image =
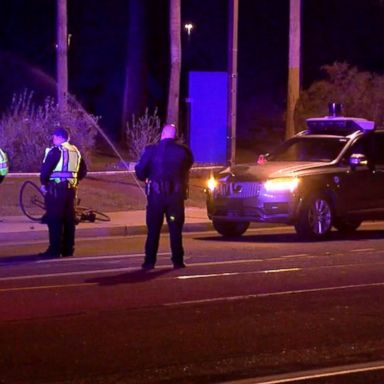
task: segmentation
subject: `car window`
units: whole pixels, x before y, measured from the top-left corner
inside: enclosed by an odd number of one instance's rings
[[[343,162],[348,162],[351,155],[354,154],[361,154],[365,155],[370,165],[377,164],[384,164],[384,136],[376,133],[367,134],[357,139],[351,146],[343,157]]]
[[[335,159],[344,147],[348,139],[344,138],[337,138],[302,137],[298,138],[294,138],[287,141],[268,157],[268,160],[275,161],[292,161],[325,162],[329,162]]]

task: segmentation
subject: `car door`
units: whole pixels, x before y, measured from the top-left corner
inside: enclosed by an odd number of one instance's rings
[[[340,176],[339,190],[339,195],[346,210],[350,214],[359,216],[368,215],[371,209],[377,205],[377,193],[375,190],[377,186],[378,179],[372,167],[371,157],[369,149],[369,143],[370,139],[367,134],[356,139],[349,149],[344,157],[343,162],[345,165],[344,171]],[[355,167],[349,166],[349,159],[352,154],[360,154],[365,155],[368,160],[367,164],[360,164]]]
[[[371,207],[380,215],[378,216],[384,215],[384,131],[373,132],[372,139],[370,145],[371,151],[373,172],[372,179],[373,198],[371,202]]]

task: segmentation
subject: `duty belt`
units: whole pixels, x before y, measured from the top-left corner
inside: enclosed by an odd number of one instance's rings
[[[159,194],[168,195],[182,191],[181,190],[181,184],[177,182],[176,183],[172,181],[156,181],[150,180],[147,184],[147,193],[148,195],[152,193]]]

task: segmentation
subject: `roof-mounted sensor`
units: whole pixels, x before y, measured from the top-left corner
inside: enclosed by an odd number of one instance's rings
[[[367,132],[369,131],[373,131],[375,127],[374,121],[370,121],[362,118],[340,117],[327,116],[322,118],[310,118],[306,120],[307,125],[309,133],[313,134],[334,135],[347,136],[352,134],[357,131]]]
[[[342,116],[342,103],[330,102],[328,104],[328,116],[317,118],[310,118],[306,120],[309,134],[315,134],[347,136],[359,131],[366,132],[375,130],[375,122],[367,120],[363,118],[346,117]]]

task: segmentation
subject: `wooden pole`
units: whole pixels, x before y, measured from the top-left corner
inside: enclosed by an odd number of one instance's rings
[[[57,58],[56,62],[57,68],[57,101],[60,114],[67,110],[68,88],[68,65],[67,61],[68,49],[67,18],[67,0],[57,0]]]
[[[179,115],[179,104],[181,59],[181,0],[170,0],[170,39],[171,61],[171,67],[169,84],[168,103],[167,117],[166,119],[168,124],[175,124],[179,133],[178,121]]]
[[[286,140],[295,134],[294,119],[294,113],[297,101],[299,99],[300,91],[300,76],[301,54],[301,0],[290,0],[290,18],[289,41],[289,57],[288,80],[287,110],[286,127]]]
[[[227,162],[229,166],[233,166],[235,163],[236,149],[236,134],[237,112],[237,81],[238,77],[237,68],[238,38],[238,0],[229,0],[229,28],[228,51],[228,97],[227,120]]]

